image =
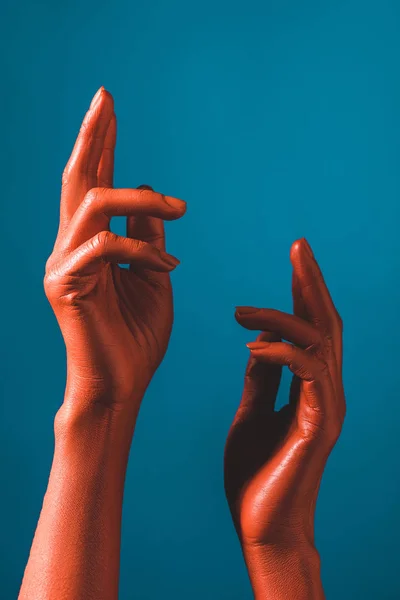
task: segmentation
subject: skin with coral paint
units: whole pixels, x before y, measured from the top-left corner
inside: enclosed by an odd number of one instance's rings
[[[68,375],[65,399],[55,421],[56,446],[48,488],[20,592],[19,599],[112,599],[118,596],[121,508],[127,457],[142,396],[167,347],[172,323],[172,296],[169,273],[179,262],[165,252],[163,219],[177,219],[186,211],[183,201],[153,193],[151,188],[113,190],[112,185],[116,124],[112,98],[102,87],[93,101],[63,177],[59,232],[54,249],[46,265],[45,289],[63,333],[67,351]],[[305,280],[301,273],[294,287],[296,321],[274,311],[238,311],[237,320],[251,329],[270,329],[258,338],[262,343],[252,347],[242,402],[228,439],[225,456],[225,482],[228,499],[243,548],[256,598],[323,598],[318,559],[313,543],[313,513],[319,482],[314,476],[322,471],[336,434],[322,435],[299,417],[307,390],[321,400],[327,390],[317,367],[327,359],[312,324],[312,313],[307,314],[299,282]],[[271,407],[278,384],[281,364],[288,364],[303,380],[294,379],[291,407],[281,417],[271,417]],[[111,216],[128,216],[127,238],[116,236],[108,231]],[[307,344],[307,356],[278,343],[277,333],[301,347]],[[313,477],[303,477],[306,463],[312,465]],[[268,474],[277,476],[278,488],[269,485]],[[314,278],[314,264],[301,263]],[[118,268],[120,262],[130,263],[129,272]],[[328,297],[322,288],[317,288],[322,294],[322,305]],[[304,493],[303,501],[297,505],[296,495]],[[302,252],[301,241],[292,253]]]
[[[180,262],[165,251],[164,220],[178,219],[184,214],[186,205],[183,201],[154,192],[148,185],[136,189],[113,189],[113,180],[116,122],[113,97],[101,87],[90,106],[63,175],[59,230],[53,251],[46,265],[45,290],[62,332],[67,352],[67,381],[64,401],[55,418],[55,451],[47,490],[19,595],[19,600],[115,600],[118,596],[121,515],[124,482],[129,450],[142,397],[167,348],[173,320],[172,290],[169,274]],[[127,216],[127,235],[123,237],[110,233],[110,218],[117,215]],[[128,270],[117,266],[125,263],[130,265]]]
[[[321,581],[319,556],[314,543],[314,514],[321,478],[329,455],[339,436],[345,414],[345,400],[342,379],[342,322],[333,303],[316,260],[306,240],[302,239],[294,243],[291,250],[293,273],[292,289],[294,314],[290,315],[276,310],[238,306],[235,317],[246,329],[262,331],[255,342],[248,343],[251,354],[247,367],[242,399],[228,435],[225,451],[225,489],[234,524],[239,538],[256,600],[321,600],[325,597]],[[288,366],[293,374],[289,403],[277,412],[274,408],[283,366]]]

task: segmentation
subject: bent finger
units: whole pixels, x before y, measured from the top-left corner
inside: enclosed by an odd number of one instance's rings
[[[314,345],[318,345],[321,341],[321,336],[319,331],[311,324],[297,316],[288,314],[278,310],[270,309],[262,309],[251,307],[237,307],[235,315],[238,322],[244,327],[251,330],[265,330],[275,332],[282,338],[304,348]]]
[[[283,342],[271,342],[260,341],[256,342],[251,342],[247,344],[252,354],[257,360],[271,364],[277,364],[288,367],[297,376],[306,381],[313,381],[319,379],[324,371],[324,365],[307,352],[291,344]]]
[[[279,342],[274,343],[262,342],[255,342],[247,344],[252,354],[258,360],[262,362],[287,366],[298,379],[297,385],[300,385],[304,393],[299,394],[300,402],[296,402],[300,424],[306,430],[311,426],[325,430],[334,431],[336,436],[337,429],[340,425],[342,418],[340,409],[337,404],[334,390],[327,366],[305,351],[290,344]]]
[[[162,272],[172,271],[179,263],[178,259],[164,252],[145,242],[119,236],[109,231],[102,231],[85,242],[66,257],[62,259],[62,262],[52,266],[52,272],[60,273],[60,269],[64,274],[75,275],[81,274],[89,267],[93,267],[104,261],[116,264],[129,264],[134,265],[135,269],[145,269]]]
[[[97,233],[108,228],[112,217],[119,216],[158,217],[159,219],[174,220],[179,218],[185,213],[186,203],[180,200],[154,192],[148,190],[103,188],[93,188],[88,193],[73,217],[67,229],[64,233],[64,238],[61,246],[66,249],[72,250]]]
[[[165,229],[163,220],[153,217],[135,216],[137,217],[128,217],[127,222],[127,236],[130,237],[144,240],[154,245],[161,250],[165,250]],[[142,185],[137,188],[140,189],[146,189],[152,191],[154,191],[152,187],[147,185]]]

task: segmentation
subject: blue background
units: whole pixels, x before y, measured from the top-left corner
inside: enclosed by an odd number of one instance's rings
[[[138,422],[126,484],[120,599],[241,599],[253,597],[223,494],[222,457],[226,433],[240,397],[248,336],[232,319],[235,304],[261,305],[291,310],[289,249],[293,239],[305,235],[313,246],[345,324],[345,381],[349,411],[344,431],[326,470],[317,511],[317,543],[323,559],[323,576],[327,599],[391,600],[400,597],[398,573],[399,506],[399,299],[400,93],[400,4],[393,0],[263,1],[173,0],[54,2],[2,2],[0,19],[1,71],[1,302],[2,306],[0,455],[1,459],[1,599],[16,598],[47,481],[53,450],[53,417],[63,398],[65,370],[63,341],[42,289],[43,269],[57,230],[60,179],[81,120],[94,92],[102,84],[114,94],[119,127],[115,185],[129,187],[145,183],[189,202],[185,220],[168,224],[168,249],[183,262],[173,275],[177,317],[168,353],[149,390]]]

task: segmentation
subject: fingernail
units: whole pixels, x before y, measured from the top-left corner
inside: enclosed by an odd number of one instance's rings
[[[251,342],[246,344],[247,347],[251,350],[257,350],[265,348],[270,345],[269,344],[268,342],[259,342],[255,341],[257,342]]]
[[[186,202],[176,198],[168,196],[163,196],[164,200],[169,206],[175,210],[184,211],[186,210]]]
[[[165,252],[160,252],[162,260],[167,264],[175,268],[177,266],[180,264],[180,261],[175,257]]]
[[[310,257],[314,258],[314,255],[310,245],[306,239],[307,238],[303,238],[303,244],[305,249]]]
[[[145,190],[154,191],[152,187],[146,184],[143,184],[139,186],[138,185],[137,189],[141,189]]]
[[[258,308],[246,306],[237,306],[236,309],[236,313],[237,311],[238,315],[246,315],[255,313],[259,311],[260,309]]]
[[[90,108],[93,108],[99,99],[101,95],[101,94],[104,90],[105,89],[104,86],[101,86],[94,96],[90,105]]]

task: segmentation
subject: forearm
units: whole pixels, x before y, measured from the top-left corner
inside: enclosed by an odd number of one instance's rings
[[[110,600],[118,598],[121,515],[125,474],[136,416],[116,413],[100,404],[94,404],[88,409],[75,411],[73,407],[79,403],[67,399],[57,415],[55,425],[55,451],[48,486],[20,592],[19,600]]]
[[[320,560],[316,548],[307,544],[290,547],[268,546],[261,546],[254,548],[243,548],[244,555],[250,579],[254,594],[255,600],[324,600],[325,596],[323,590],[320,572]]]

